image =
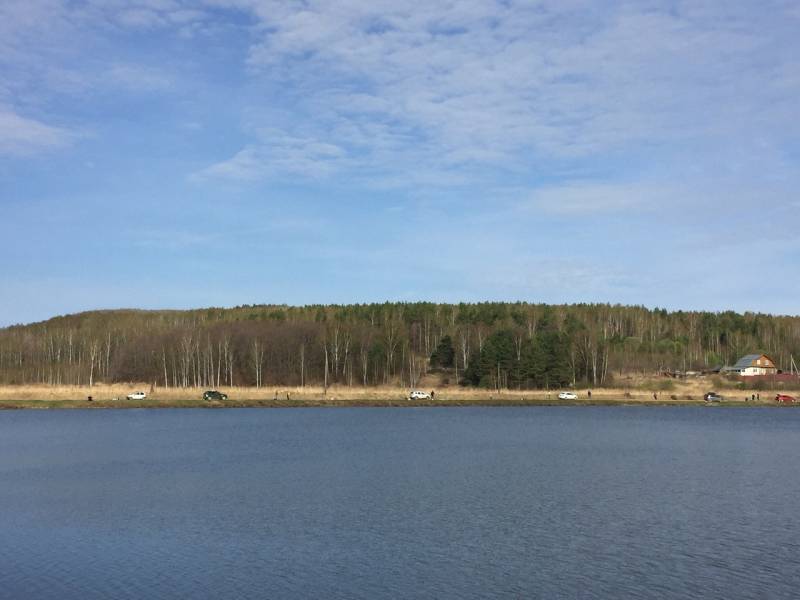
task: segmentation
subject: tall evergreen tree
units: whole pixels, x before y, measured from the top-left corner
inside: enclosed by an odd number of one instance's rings
[[[454,366],[455,350],[452,342],[452,338],[448,335],[442,337],[430,358],[430,363],[431,367],[437,367],[450,368]]]

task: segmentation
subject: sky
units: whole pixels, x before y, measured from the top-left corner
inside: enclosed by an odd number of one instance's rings
[[[385,0],[2,0],[0,15],[0,326],[86,310],[123,307],[154,308],[433,300],[445,302],[500,300],[555,303],[604,302],[684,309],[800,314],[800,6],[796,1],[534,0],[391,1]]]

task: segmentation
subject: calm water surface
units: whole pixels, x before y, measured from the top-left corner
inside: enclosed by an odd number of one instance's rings
[[[0,598],[82,599],[137,598],[794,598],[800,597],[800,410],[666,407],[542,408],[22,411],[0,413]]]

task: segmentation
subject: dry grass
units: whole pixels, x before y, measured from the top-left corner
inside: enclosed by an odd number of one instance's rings
[[[152,388],[146,383],[85,386],[58,386],[38,385],[0,386],[0,407],[14,407],[135,406],[206,406],[219,404],[202,401],[202,395],[206,388]],[[254,406],[347,406],[408,405],[407,389],[389,386],[375,387],[361,387],[335,386],[329,387],[326,394],[321,386],[302,387],[243,387],[221,388],[229,397],[226,405]],[[710,390],[710,382],[701,380],[675,381],[670,390],[657,391],[664,380],[654,380],[650,382],[631,381],[631,387],[593,389],[590,401],[586,389],[576,390],[580,399],[569,404],[660,403],[687,404],[701,402],[703,393]],[[450,386],[436,389],[435,404],[535,404],[558,403],[557,397],[558,391],[532,390],[488,390]],[[745,396],[754,392],[736,391],[723,391],[726,401],[744,403]],[[127,394],[137,390],[145,391],[149,396],[143,401],[130,401],[125,398]],[[776,392],[762,391],[762,403],[770,403]],[[798,396],[797,390],[783,392]],[[94,399],[91,405],[86,401],[89,395]],[[430,402],[414,402],[413,404],[430,405]]]

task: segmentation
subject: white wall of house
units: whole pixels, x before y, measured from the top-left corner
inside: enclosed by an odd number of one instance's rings
[[[748,367],[742,371],[739,375],[746,376],[750,376],[765,375],[770,373],[774,371],[774,369],[769,369],[762,367]]]

